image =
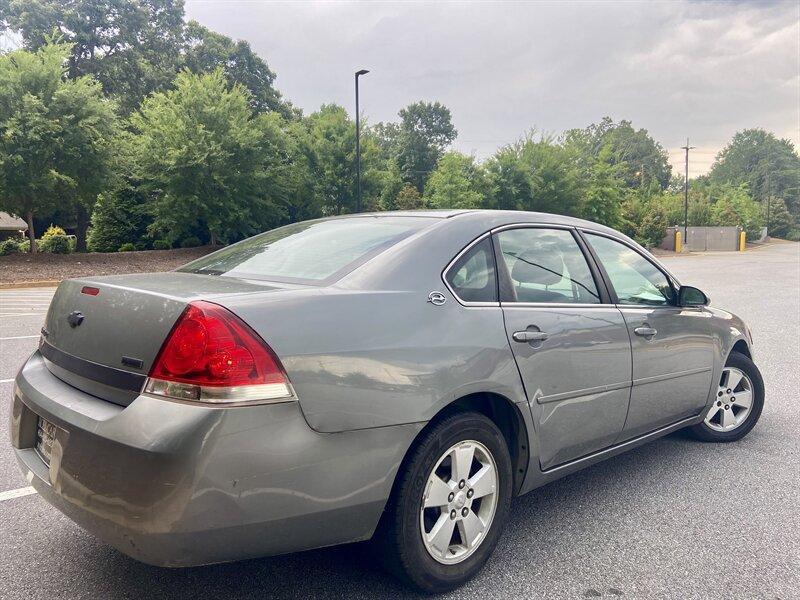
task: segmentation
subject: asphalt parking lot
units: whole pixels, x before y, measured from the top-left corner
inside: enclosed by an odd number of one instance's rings
[[[759,425],[741,442],[724,445],[701,444],[677,433],[554,483],[516,500],[503,538],[491,562],[476,580],[452,594],[451,598],[800,598],[800,289],[800,244],[778,244],[743,253],[719,253],[664,258],[664,262],[684,283],[696,285],[711,295],[712,304],[736,312],[748,322],[755,340],[755,359],[763,373],[767,389],[766,405]],[[142,565],[97,541],[29,491],[17,467],[5,433],[0,444],[0,598],[141,598],[398,597],[411,595],[379,569],[365,544],[212,567],[170,570]],[[0,420],[6,427],[14,374],[34,348],[53,289],[0,290]]]

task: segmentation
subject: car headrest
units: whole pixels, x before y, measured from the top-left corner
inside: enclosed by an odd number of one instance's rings
[[[512,268],[511,277],[514,281],[543,285],[551,285],[561,281],[564,271],[564,262],[562,253],[544,245],[540,245],[540,250],[530,250],[518,256]]]

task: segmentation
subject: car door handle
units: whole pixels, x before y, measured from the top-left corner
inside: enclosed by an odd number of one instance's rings
[[[526,331],[517,331],[512,334],[512,338],[517,342],[523,343],[538,342],[547,340],[549,336],[546,332],[524,330]]]
[[[634,333],[639,336],[644,337],[652,337],[657,334],[657,330],[653,328],[644,326],[642,327],[638,327],[634,329]]]

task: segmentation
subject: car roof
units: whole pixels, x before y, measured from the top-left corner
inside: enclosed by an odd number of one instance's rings
[[[349,214],[328,218],[332,219],[341,219],[365,217],[423,217],[439,219],[452,219],[456,221],[487,222],[487,229],[508,224],[524,223],[535,224],[554,224],[572,227],[578,227],[611,234],[626,238],[621,232],[594,222],[574,217],[552,213],[528,211],[481,209],[429,209],[425,210],[387,211]]]

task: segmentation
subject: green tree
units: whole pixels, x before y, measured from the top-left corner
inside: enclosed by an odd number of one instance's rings
[[[457,137],[457,132],[452,123],[450,110],[440,103],[417,102],[406,107],[399,112],[401,120],[396,136],[396,159],[403,181],[414,185],[421,194],[424,190],[426,181],[436,167],[438,161],[446,149]]]
[[[663,206],[658,202],[650,202],[646,208],[641,221],[636,229],[635,238],[643,245],[650,248],[659,246],[665,235],[668,224],[668,218]]]
[[[409,184],[405,184],[395,198],[395,208],[399,210],[416,210],[425,208],[425,202],[415,187]]]
[[[250,92],[250,105],[254,112],[259,113],[270,111],[277,111],[287,118],[296,116],[290,105],[281,99],[281,94],[274,88],[275,74],[263,59],[254,53],[246,41],[235,41],[228,37],[210,30],[195,21],[189,21],[186,26],[184,35],[185,43],[184,65],[195,73],[209,73],[218,68],[222,68],[229,82],[239,84]]]
[[[117,134],[116,105],[103,97],[101,85],[89,76],[65,80],[53,97],[53,111],[57,115],[61,131],[57,156],[61,172],[70,178],[69,197],[74,208],[76,223],[76,250],[80,252],[87,250],[87,230],[92,210],[101,192],[108,187],[113,176],[115,144]]]
[[[746,185],[725,185],[720,196],[714,203],[711,210],[713,224],[719,226],[727,226],[736,225],[740,226],[745,230],[748,239],[758,239],[764,222],[761,207],[750,195]]]
[[[621,224],[621,205],[625,190],[625,181],[622,176],[625,166],[618,164],[614,164],[610,146],[604,146],[590,170],[586,183],[586,188],[582,195],[579,216],[586,219],[616,228]]]
[[[519,148],[515,146],[506,146],[497,151],[487,162],[486,167],[489,190],[488,206],[495,209],[506,210],[519,210],[524,206],[530,204],[532,195],[531,182],[520,158]]]
[[[307,123],[301,120],[294,120],[285,124],[286,142],[281,172],[286,190],[285,203],[285,210],[289,223],[316,218],[322,215],[322,207],[317,188],[318,181],[315,174],[318,170],[319,161]]]
[[[357,204],[355,138],[355,124],[342,106],[328,103],[305,119],[315,156],[313,173],[316,180],[316,191],[322,215],[334,215],[356,212]],[[378,210],[382,205],[381,195],[390,183],[391,175],[385,162],[381,161],[381,153],[373,136],[365,135],[361,141],[362,211]]]
[[[181,60],[184,7],[182,0],[8,0],[4,5],[0,3],[0,23],[5,22],[10,29],[21,31],[26,49],[34,50],[44,45],[54,31],[71,47],[68,63],[69,78],[92,74],[102,85],[107,94],[118,96],[123,110],[127,113],[132,111],[146,95],[167,85],[173,79]]]
[[[36,251],[34,215],[51,211],[68,203],[73,208],[86,214],[86,208],[94,203],[107,178],[110,164],[110,139],[115,130],[114,106],[102,99],[100,87],[90,76],[69,80],[65,79],[65,66],[69,51],[69,45],[49,43],[34,52],[20,50],[0,56],[0,207],[13,213],[23,215],[28,221],[31,250]],[[84,219],[83,235],[88,220]]]
[[[634,129],[630,121],[625,120],[615,123],[608,117],[604,117],[599,124],[593,124],[583,130],[569,130],[564,136],[565,144],[574,146],[587,156],[598,157],[603,149],[607,148],[606,162],[620,167],[619,173],[628,187],[647,187],[653,181],[657,182],[661,189],[667,189],[671,179],[671,167],[668,161],[668,152],[644,129]]]
[[[787,139],[779,139],[773,134],[763,129],[746,129],[735,134],[727,146],[718,154],[709,174],[711,181],[719,183],[729,183],[735,185],[746,184],[754,199],[766,206],[765,200],[768,195],[783,200],[791,214],[796,218],[800,215],[800,159],[792,143]]]
[[[314,150],[316,154],[317,193],[319,194],[322,213],[326,215],[335,215],[355,212],[356,205],[355,171],[355,125],[343,107],[333,104],[321,106],[320,111],[310,114],[307,121]]]
[[[793,230],[796,228],[796,221],[789,211],[784,200],[777,198],[772,198],[770,205],[770,224],[769,235],[780,238],[788,238]]]
[[[480,165],[476,164],[474,157],[469,156],[456,152],[450,152],[442,156],[435,171],[431,174],[425,188],[425,198],[429,205],[436,208],[453,209],[464,209],[479,208],[484,204],[486,186],[484,173]]]
[[[552,136],[541,136],[536,140],[532,131],[522,140],[515,145],[522,167],[527,175],[530,187],[530,195],[519,209],[524,210],[541,211],[567,215],[579,215],[582,198],[582,174],[569,149],[557,144]]]
[[[212,244],[237,239],[282,222],[285,218],[286,191],[284,174],[286,142],[280,117],[273,113],[254,116],[250,108],[248,93],[238,85],[230,87],[219,68],[211,74],[196,75],[184,70],[175,80],[175,89],[165,93],[157,93],[145,100],[140,111],[132,116],[131,122],[137,135],[135,142],[140,176],[146,189],[153,197],[151,208],[154,217],[150,233],[163,235],[172,242],[198,232]]]

